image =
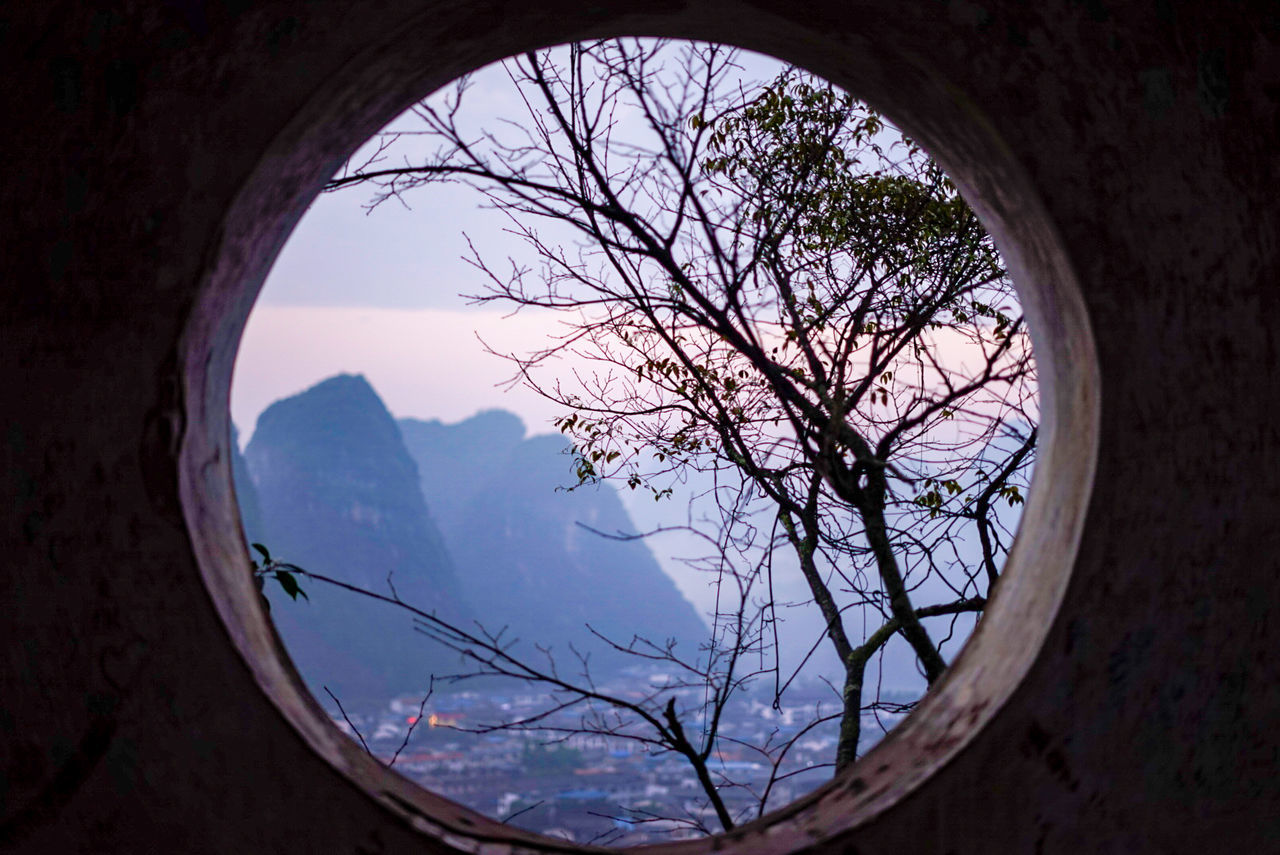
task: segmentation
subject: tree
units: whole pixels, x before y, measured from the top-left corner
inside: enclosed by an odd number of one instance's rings
[[[476,300],[563,313],[567,332],[535,354],[508,354],[522,380],[566,409],[557,426],[574,440],[577,481],[610,478],[661,497],[692,472],[709,481],[715,516],[690,523],[712,546],[704,562],[727,592],[706,652],[694,662],[649,639],[609,643],[633,655],[680,666],[682,678],[636,702],[599,693],[583,660],[578,679],[567,679],[554,661],[535,666],[513,655],[500,634],[470,633],[420,613],[424,633],[470,657],[479,670],[552,685],[566,705],[584,705],[583,730],[632,738],[688,759],[722,828],[739,822],[723,798],[711,759],[727,739],[717,724],[736,691],[767,674],[773,676],[776,707],[801,665],[785,670],[777,658],[778,601],[768,592],[787,552],[821,618],[822,638],[842,665],[836,713],[816,712],[811,728],[829,717],[840,722],[833,764],[840,771],[857,758],[863,711],[894,708],[866,686],[867,667],[895,635],[906,642],[930,685],[946,668],[944,649],[961,615],[980,615],[1010,541],[1008,508],[1021,502],[1035,450],[1034,373],[1027,336],[1002,261],[978,220],[934,162],[866,105],[793,68],[763,86],[736,81],[737,53],[722,46],[603,40],[509,60],[505,67],[527,111],[522,120],[474,130],[466,126],[466,82],[413,110],[434,150],[421,162],[385,169],[377,159],[336,178],[328,187],[374,186],[374,205],[438,181],[469,182],[503,213],[537,258],[537,270],[513,261],[505,273],[473,248],[473,262],[489,284]],[[753,809],[764,810],[795,738],[754,748],[774,765]],[[540,382],[539,368],[565,356],[586,361],[576,386]],[[673,689],[704,687],[700,709],[679,708]],[[545,716],[498,726],[544,730]],[[576,240],[549,240],[540,228],[548,226]]]

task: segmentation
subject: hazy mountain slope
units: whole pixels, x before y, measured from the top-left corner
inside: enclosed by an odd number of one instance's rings
[[[339,375],[271,406],[263,413],[245,453],[260,508],[260,538],[278,558],[374,591],[388,592],[388,575],[402,598],[420,608],[462,621],[469,617],[450,557],[423,499],[416,467],[406,450],[394,420],[363,376]],[[274,586],[267,586],[274,619],[299,670],[319,695],[323,684],[345,699],[380,698],[425,686],[429,673],[456,670],[456,658],[431,649],[413,629],[410,617],[398,609],[314,582],[306,585],[309,602],[292,602]]]
[[[247,542],[261,541],[262,536],[262,524],[260,503],[248,469],[248,465],[240,449],[238,428],[232,425],[231,464],[233,484],[240,513],[242,526]]]
[[[441,521],[441,529],[457,564],[464,597],[483,606],[483,623],[492,630],[506,625],[519,638],[552,646],[565,658],[569,646],[603,648],[586,630],[587,625],[624,643],[635,634],[661,642],[671,636],[681,640],[681,649],[693,656],[707,629],[643,542],[622,543],[603,538],[579,526],[580,522],[604,532],[633,531],[634,527],[612,486],[584,487],[569,493],[558,489],[572,479],[566,440],[556,435],[523,439],[524,427],[510,412],[490,411],[454,425],[406,419],[399,422],[407,446],[418,463],[424,494]],[[617,658],[599,654],[605,667],[618,664]]]

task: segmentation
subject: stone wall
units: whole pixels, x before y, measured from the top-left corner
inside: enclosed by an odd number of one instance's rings
[[[749,0],[447,3],[432,0],[12,4],[0,16],[4,116],[0,290],[0,488],[0,555],[0,849],[33,853],[502,851],[564,847],[494,824],[386,774],[331,728],[288,666],[252,592],[229,486],[227,392],[237,339],[266,269],[310,199],[348,151],[415,99],[477,65],[532,47],[603,34],[659,34],[724,40],[802,63],[870,100],[925,143],[962,185],[1010,258],[1032,322],[1044,386],[1045,444],[1019,542],[992,608],[971,644],[915,717],[833,786],[718,843],[732,852],[1020,853],[1268,851],[1280,837],[1280,374],[1276,332],[1280,295],[1280,10],[1272,3],[961,0]]]

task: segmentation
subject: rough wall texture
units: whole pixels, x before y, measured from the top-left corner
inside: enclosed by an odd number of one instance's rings
[[[26,852],[388,852],[475,849],[477,838],[548,850],[558,845],[493,827],[360,762],[324,726],[276,658],[238,553],[226,468],[226,393],[236,338],[261,278],[299,212],[342,156],[414,98],[475,65],[536,45],[619,32],[717,38],[803,62],[872,100],[927,142],[960,180],[1014,259],[1034,317],[1053,436],[1008,591],[948,681],[911,725],[826,793],[717,844],[737,850],[884,853],[1269,851],[1280,838],[1280,433],[1276,319],[1280,304],[1280,8],[1271,3],[902,0],[471,3],[426,0],[16,4],[0,13],[0,77],[8,131],[1,137],[0,368],[0,533],[5,569],[0,575],[0,848]]]

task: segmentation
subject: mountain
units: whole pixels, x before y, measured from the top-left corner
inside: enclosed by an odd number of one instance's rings
[[[238,487],[247,527],[277,558],[372,591],[388,594],[391,583],[402,600],[460,623],[471,620],[452,560],[423,498],[416,466],[405,448],[398,427],[368,382],[361,376],[339,375],[269,407],[261,416],[244,456],[257,502],[257,532],[251,524],[243,485]],[[401,609],[317,582],[303,581],[308,600],[291,601],[274,583],[266,586],[273,618],[299,671],[320,697],[326,685],[343,701],[376,700],[425,687],[429,674],[457,671],[457,658],[435,648],[414,631],[411,616]]]
[[[248,466],[240,449],[238,428],[232,424],[231,458],[232,479],[244,533],[248,543],[263,541],[261,508]]]
[[[557,436],[526,437],[524,424],[510,412],[488,411],[458,424],[393,419],[369,383],[361,376],[340,375],[272,405],[262,414],[243,456],[233,451],[232,466],[242,518],[250,540],[265,543],[276,558],[368,590],[389,594],[388,576],[402,599],[466,628],[478,620],[488,629],[522,639],[520,650],[537,658],[533,644],[551,648],[561,664],[574,664],[570,648],[593,651],[593,669],[599,676],[633,660],[608,651],[587,627],[625,644],[635,635],[660,643],[676,638],[682,653],[694,659],[707,628],[642,542],[617,542],[586,530],[579,522],[605,532],[631,531],[635,528],[611,485],[558,491],[572,476],[567,440]],[[404,611],[316,581],[302,579],[308,600],[291,601],[274,582],[266,586],[272,617],[295,665],[320,699],[326,686],[347,705],[422,690],[430,676],[465,671],[457,656],[432,645],[414,630],[412,617]]]
[[[568,441],[556,434],[526,438],[524,425],[510,412],[491,410],[454,425],[403,418],[399,424],[405,443],[418,465],[424,497],[435,512],[446,541],[460,571],[458,579],[465,599],[484,606],[483,622],[490,631],[506,627],[511,635],[525,641],[551,647],[562,664],[571,662],[570,643],[578,650],[593,650],[593,664],[603,671],[626,662],[593,637],[587,626],[624,644],[635,635],[660,643],[675,637],[683,653],[693,659],[708,630],[642,541],[618,542],[589,531],[583,525],[608,533],[636,530],[612,485],[585,486],[571,492],[559,489],[573,480]]]

